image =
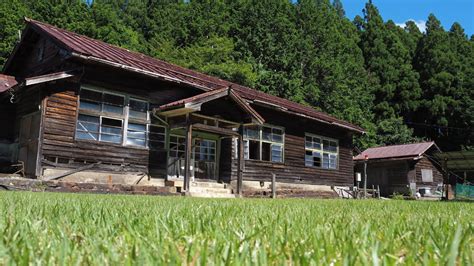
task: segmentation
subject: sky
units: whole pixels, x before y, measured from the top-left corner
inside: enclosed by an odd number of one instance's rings
[[[391,18],[396,24],[403,25],[408,20],[414,20],[421,30],[424,30],[426,19],[431,12],[440,20],[445,30],[449,30],[451,26],[454,22],[459,22],[464,29],[466,34],[470,36],[474,34],[474,0],[373,0],[373,2],[378,8],[385,22]],[[357,15],[362,15],[362,10],[367,0],[340,0],[343,4],[347,17],[351,20]]]

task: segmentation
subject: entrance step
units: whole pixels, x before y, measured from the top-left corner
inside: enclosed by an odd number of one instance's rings
[[[235,194],[232,194],[232,190],[228,184],[213,182],[195,181],[190,183],[189,191],[185,195],[193,197],[214,198],[235,198]]]
[[[204,187],[200,187],[192,186],[189,188],[189,192],[193,193],[198,193],[217,194],[232,194],[232,190],[230,189],[224,188]]]
[[[192,192],[186,192],[185,194],[186,196],[202,198],[235,198],[235,196],[234,194],[218,193],[210,193]]]
[[[195,181],[190,183],[190,187],[200,187],[217,188],[228,188],[229,186],[229,184],[213,182],[212,182]]]

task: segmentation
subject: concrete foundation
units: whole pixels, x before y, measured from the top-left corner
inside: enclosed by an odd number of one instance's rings
[[[143,176],[143,173],[131,174],[107,173],[102,172],[86,171],[75,173],[64,177],[59,180],[66,182],[86,183],[109,184],[137,185],[148,186],[154,186],[165,187],[165,179],[150,178],[147,176]],[[41,181],[49,176],[53,176],[67,172],[70,170],[49,169],[45,169],[41,178],[40,176]]]

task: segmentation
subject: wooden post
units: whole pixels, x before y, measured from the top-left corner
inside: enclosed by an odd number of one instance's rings
[[[272,194],[272,198],[275,199],[276,197],[276,176],[273,172],[272,175],[272,182],[271,186]]]
[[[244,151],[243,132],[243,125],[239,127],[238,147],[238,155],[237,184],[237,193],[240,197],[242,194],[243,179],[244,161]]]
[[[367,158],[364,162],[364,196],[362,197],[367,198]]]
[[[445,200],[449,200],[449,174],[447,166],[447,162],[448,160],[446,157],[443,161],[442,167],[443,171],[443,175],[444,175],[443,181],[445,184]]]
[[[184,190],[189,193],[190,181],[191,174],[190,167],[191,162],[192,144],[192,125],[189,116],[187,113],[186,118],[186,130],[185,157],[185,161],[184,182]]]

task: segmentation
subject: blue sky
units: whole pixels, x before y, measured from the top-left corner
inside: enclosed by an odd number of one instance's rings
[[[470,35],[474,34],[474,0],[373,0],[373,2],[378,8],[384,20],[392,19],[396,24],[403,24],[408,20],[414,20],[420,28],[423,28],[429,14],[432,13],[440,20],[445,30],[448,30],[454,22],[459,22],[465,30],[466,34]],[[352,20],[356,15],[362,15],[362,10],[367,0],[341,0],[345,9],[347,17]]]

